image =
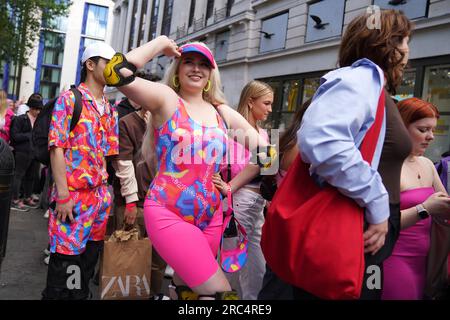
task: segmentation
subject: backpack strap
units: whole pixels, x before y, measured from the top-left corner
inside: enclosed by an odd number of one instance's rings
[[[70,131],[73,131],[79,120],[82,110],[82,98],[81,93],[75,86],[71,86],[71,90],[75,97],[75,101],[73,114],[71,123],[70,127]]]

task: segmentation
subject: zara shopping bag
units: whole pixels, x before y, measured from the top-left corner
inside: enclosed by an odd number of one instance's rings
[[[101,271],[100,292],[102,300],[139,299],[149,299],[150,295],[151,268],[152,254],[152,246],[149,238],[139,239],[139,231],[135,228],[129,231],[121,230],[115,231],[111,237],[105,241],[101,264]]]

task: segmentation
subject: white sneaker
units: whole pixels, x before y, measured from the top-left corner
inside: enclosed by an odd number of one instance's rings
[[[165,271],[164,277],[167,278],[171,279],[172,278],[173,278],[174,271],[171,266],[167,265]]]
[[[171,300],[170,297],[164,295],[164,294],[160,294],[155,296],[154,295],[153,300]]]
[[[48,219],[49,217],[49,210],[47,210],[44,214],[44,216],[43,217]]]
[[[46,256],[49,256],[50,254],[50,252],[46,247],[43,252]]]
[[[47,266],[49,263],[50,255],[44,258],[44,262]]]

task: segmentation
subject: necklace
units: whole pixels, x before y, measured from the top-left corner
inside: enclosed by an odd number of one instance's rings
[[[410,167],[412,171],[416,171],[417,173],[417,179],[420,180],[421,180],[420,170],[413,168],[412,165],[412,164],[417,162],[416,159],[408,159],[408,162],[411,164]],[[420,165],[419,164],[419,169],[420,169]]]

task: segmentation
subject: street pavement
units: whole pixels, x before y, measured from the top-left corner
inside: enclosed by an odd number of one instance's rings
[[[43,251],[47,247],[48,241],[47,224],[49,220],[43,217],[44,213],[43,209],[35,209],[27,212],[21,212],[13,210],[10,211],[10,218],[6,254],[0,267],[0,300],[41,300],[41,291],[45,288],[47,272],[47,267],[44,263],[45,256]],[[90,286],[93,300],[99,300],[99,288],[92,281]],[[170,281],[165,279],[163,283],[163,290],[164,294],[168,295],[168,291],[167,287]]]
[[[47,272],[47,266],[44,262],[45,257],[43,250],[47,248],[48,240],[47,225],[48,219],[43,217],[44,211],[41,209],[32,209],[27,212],[21,212],[14,210],[10,210],[10,218],[6,254],[1,266],[0,273],[0,300],[41,300],[41,291],[45,288]],[[91,282],[91,291],[93,295],[93,300],[99,300],[98,287]]]
[[[47,225],[48,219],[43,217],[44,211],[41,209],[36,209],[26,212],[21,212],[13,210],[10,211],[10,218],[6,254],[0,269],[0,300],[39,300],[46,283],[47,267],[43,261],[45,257],[43,251],[47,246],[48,241],[47,230]]]

